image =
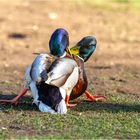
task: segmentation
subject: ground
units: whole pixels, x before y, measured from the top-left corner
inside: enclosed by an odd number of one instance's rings
[[[72,109],[68,109],[67,115],[52,115],[39,112],[36,107],[32,105],[32,100],[29,92],[22,100],[18,107],[0,105],[0,138],[35,138],[59,138],[63,139],[68,138],[125,138],[140,138],[140,56],[140,24],[139,11],[138,7],[132,6],[124,2],[106,3],[99,5],[89,0],[87,1],[71,1],[25,0],[26,1],[18,0],[11,1],[9,0],[0,0],[0,61],[1,59],[0,68],[0,98],[10,98],[16,95],[22,89],[24,73],[27,67],[33,60],[35,56],[33,53],[48,52],[48,42],[53,31],[58,27],[62,27],[68,30],[70,39],[70,46],[72,46],[82,38],[87,35],[94,35],[98,41],[96,50],[90,59],[85,65],[89,83],[88,89],[92,94],[99,95],[103,95],[107,96],[108,100],[103,102],[88,103],[83,101],[85,95],[73,101],[78,104],[76,108]]]

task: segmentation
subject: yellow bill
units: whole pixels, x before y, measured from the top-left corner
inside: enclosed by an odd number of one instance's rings
[[[76,55],[80,53],[79,52],[80,46],[75,46],[71,48],[67,48],[67,52],[72,56],[72,55]]]

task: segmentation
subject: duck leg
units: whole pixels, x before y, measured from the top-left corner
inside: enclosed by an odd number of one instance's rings
[[[24,88],[17,96],[10,100],[0,100],[0,104],[11,104],[16,106],[18,103],[19,99],[27,93],[28,89],[26,88]]]
[[[108,99],[104,96],[94,96],[87,91],[83,92],[86,94],[87,100],[88,101],[100,101]]]
[[[69,96],[67,94],[65,100],[66,106],[70,107],[74,107],[78,104],[71,104],[67,103],[69,102]]]
[[[76,66],[73,70],[71,74],[68,78],[64,85],[63,86],[64,90],[65,88],[66,94],[65,98],[66,106],[73,107],[77,105],[78,104],[69,104],[69,101],[70,95],[72,91],[72,90],[77,83],[78,82],[79,74],[79,67]]]

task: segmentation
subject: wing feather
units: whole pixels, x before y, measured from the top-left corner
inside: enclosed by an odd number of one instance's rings
[[[45,69],[45,71],[48,70],[52,63],[55,59],[55,57],[48,54],[41,54],[37,56],[33,62],[31,66],[30,74],[33,81],[40,82],[42,79],[41,74]]]
[[[48,78],[45,82],[45,83],[59,87],[63,86],[68,78],[72,73],[75,67],[78,67],[77,63],[72,59],[68,58],[61,58],[63,59],[59,59],[54,62],[51,66],[48,73]]]
[[[38,83],[42,81],[42,80],[46,82],[44,83],[48,83],[47,84],[59,87],[63,86],[68,78],[72,73],[75,67],[78,67],[77,63],[73,59],[67,58],[59,58],[59,59],[51,55],[45,54],[41,54],[36,57],[31,66],[30,75],[32,80]]]

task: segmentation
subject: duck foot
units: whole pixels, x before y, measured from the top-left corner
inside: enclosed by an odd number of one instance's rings
[[[16,97],[11,100],[0,100],[0,104],[10,104],[16,106],[17,106],[18,102],[19,104],[19,99],[27,93],[28,89],[26,88],[22,90]]]
[[[91,102],[94,101],[102,101],[107,99],[107,97],[103,96],[94,96],[87,91],[83,92],[86,94],[87,100],[85,100]]]
[[[67,107],[74,107],[78,104],[71,104],[67,103],[69,102],[69,97],[70,96],[66,95],[65,102]]]
[[[19,102],[16,100],[15,101],[16,96],[14,99],[10,100],[0,100],[0,104],[6,105],[9,104],[16,106],[17,106]]]
[[[74,107],[78,105],[76,104],[69,104],[69,103],[65,105],[68,107]]]

